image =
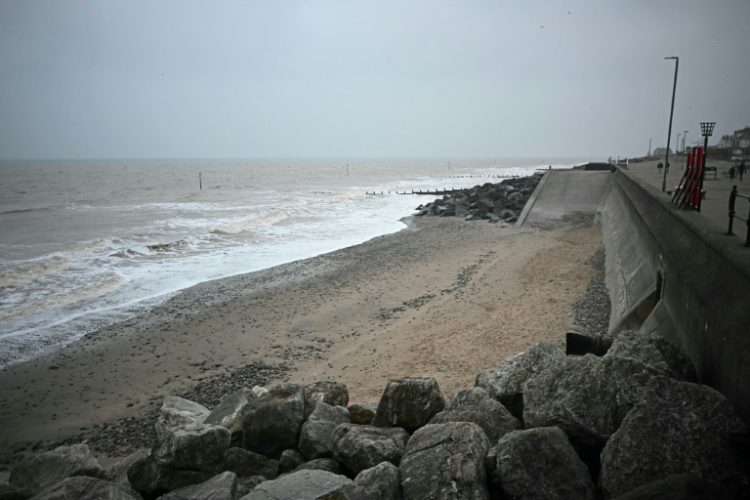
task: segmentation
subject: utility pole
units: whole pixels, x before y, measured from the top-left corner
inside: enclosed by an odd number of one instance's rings
[[[649,143],[647,156],[650,157],[651,157],[652,139],[653,138],[649,138]]]

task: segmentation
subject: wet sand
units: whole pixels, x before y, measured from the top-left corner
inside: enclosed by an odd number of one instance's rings
[[[92,435],[113,422],[154,411],[167,394],[181,394],[195,387],[208,403],[228,387],[259,382],[271,384],[284,379],[302,383],[329,378],[347,383],[352,403],[376,400],[390,378],[426,374],[435,376],[447,397],[460,388],[472,386],[475,374],[540,341],[564,343],[564,333],[573,327],[573,305],[584,292],[593,270],[586,261],[601,245],[600,227],[584,216],[583,221],[551,224],[544,227],[521,227],[439,218],[410,219],[408,229],[339,251],[255,273],[204,283],[186,290],[150,312],[88,336],[52,355],[0,371],[0,461],[42,440],[46,445],[68,438]]]

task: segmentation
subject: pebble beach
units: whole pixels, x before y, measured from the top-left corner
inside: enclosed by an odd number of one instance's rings
[[[87,440],[100,457],[115,459],[149,443],[155,413],[166,395],[179,394],[212,408],[224,394],[241,387],[289,381],[303,383],[326,379],[347,383],[353,403],[378,400],[389,379],[423,374],[435,376],[446,395],[473,384],[474,375],[539,342],[563,344],[565,331],[595,331],[597,318],[609,314],[598,301],[604,286],[595,283],[601,251],[601,232],[592,214],[531,227],[447,218],[408,218],[408,229],[328,254],[253,273],[202,283],[186,290],[152,310],[89,335],[51,355],[4,369],[0,378],[0,440],[3,463],[13,461],[30,450],[48,449],[60,443]]]

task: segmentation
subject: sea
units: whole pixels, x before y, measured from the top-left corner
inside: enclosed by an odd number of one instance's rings
[[[404,229],[403,218],[412,214],[417,206],[436,197],[397,193],[467,187],[508,177],[529,175],[541,168],[566,168],[586,159],[401,159],[380,160],[164,160],[0,161],[0,368],[50,352],[94,330],[132,316],[197,283],[258,270],[336,250]]]

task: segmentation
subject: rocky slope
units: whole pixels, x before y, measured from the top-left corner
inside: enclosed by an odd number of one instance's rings
[[[139,450],[105,473],[85,443],[63,447],[28,458],[11,469],[9,484],[0,485],[0,499],[135,498],[256,500],[281,499],[398,499],[667,498],[741,498],[748,490],[747,429],[720,392],[694,382],[688,359],[664,339],[634,331],[623,331],[604,355],[567,356],[560,347],[541,343],[476,376],[476,384],[446,399],[432,376],[391,380],[376,405],[350,404],[347,386],[330,380],[304,385],[285,383],[269,389],[247,387],[226,395],[214,409],[176,396],[167,397],[154,424],[157,438],[150,449]]]

